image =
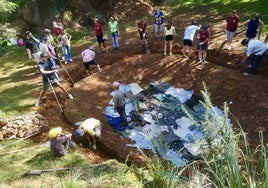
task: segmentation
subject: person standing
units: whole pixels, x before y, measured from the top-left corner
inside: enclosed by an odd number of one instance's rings
[[[113,85],[114,91],[112,93],[114,105],[114,112],[118,112],[122,121],[123,126],[128,127],[127,114],[126,116],[125,107],[125,100],[127,97],[125,92],[119,89],[120,85],[120,83],[118,82],[113,82],[112,87]]]
[[[192,58],[193,57],[192,48],[194,36],[196,31],[200,29],[201,27],[201,25],[197,26],[197,22],[195,21],[193,21],[185,30],[184,34],[183,43],[183,58],[186,58],[187,56],[187,48],[189,49],[188,54],[188,58]]]
[[[142,45],[146,45],[147,43],[146,38],[147,40],[147,34],[146,32],[147,24],[144,20],[140,20],[138,23],[138,30],[140,38],[142,42]]]
[[[53,64],[52,62],[47,60],[47,55],[43,53],[41,53],[40,56],[40,61],[38,64],[38,68],[42,75],[43,84],[42,89],[40,92],[39,97],[35,104],[35,106],[39,106],[40,103],[45,92],[50,88],[50,84],[54,84],[60,88],[68,95],[69,99],[73,99],[73,97],[59,82],[56,77],[55,72],[57,72],[57,70],[53,70]]]
[[[240,19],[238,15],[237,16],[237,12],[238,11],[234,10],[233,11],[226,19],[226,33],[227,41],[227,45],[225,49],[229,51],[231,50],[231,44],[234,36],[238,27],[238,24]]]
[[[103,36],[103,27],[99,20],[99,19],[96,18],[95,20],[94,31],[98,44],[99,49],[99,53],[101,53],[101,45],[103,45],[105,51],[108,52],[106,48],[105,40]]]
[[[71,61],[72,63],[73,59],[72,61],[71,47],[70,43],[71,39],[71,35],[66,32],[66,30],[63,30],[59,36],[58,37],[58,41],[62,42],[61,43],[64,55],[64,60],[66,65],[69,62],[67,61]]]
[[[75,136],[79,138],[83,137],[84,136],[87,140],[89,144],[89,148],[90,147],[94,150],[96,150],[96,138],[101,138],[101,132],[102,126],[100,121],[94,118],[89,118],[82,122],[78,122],[74,124],[77,126],[79,126],[77,130],[75,132]]]
[[[198,54],[199,60],[203,68],[207,54],[208,47],[209,43],[210,33],[208,29],[208,26],[204,25],[203,25],[201,30],[198,33],[199,43],[197,45]]]
[[[89,66],[90,64],[98,66],[97,67],[99,72],[103,71],[102,70],[99,65],[97,61],[93,58],[95,58],[95,50],[93,46],[90,46],[89,49],[84,50],[81,54],[83,63],[84,63],[84,66],[86,70],[87,76],[89,76],[90,75],[89,70]]]
[[[253,38],[256,38],[257,37],[258,27],[261,26],[261,27],[265,24],[260,20],[259,15],[258,13],[255,13],[252,18],[242,23],[242,25],[247,25],[247,27],[246,34],[245,34],[248,39],[249,40]],[[259,36],[258,37],[259,39]]]
[[[157,39],[158,40],[163,38],[164,36],[164,16],[163,12],[162,12],[160,7],[157,7],[154,13],[154,19],[155,35],[155,39]]]
[[[241,42],[241,44],[247,48],[245,56],[242,60],[242,63],[245,64],[248,57],[249,58],[251,55],[251,62],[249,67],[250,67],[248,71],[243,73],[246,76],[252,75],[260,64],[268,50],[268,49],[265,43],[264,42],[257,39],[252,39],[248,41],[248,39],[243,39]]]
[[[119,28],[118,23],[113,16],[112,18],[111,16],[109,23],[109,28],[110,36],[112,41],[112,45],[113,49],[118,50],[119,48],[119,43],[118,38],[120,34],[119,32]]]
[[[168,43],[169,44],[169,48],[170,52],[169,55],[172,55],[173,43],[173,36],[176,32],[175,31],[174,25],[173,27],[171,22],[170,20],[164,30],[165,37],[164,50],[164,55],[166,55],[167,47]]]
[[[40,42],[34,37],[30,31],[26,31],[25,35],[26,33],[25,45],[29,59],[30,59],[31,61],[33,56],[37,64],[39,62],[40,58],[40,56],[39,58],[41,52],[39,50],[39,44]]]

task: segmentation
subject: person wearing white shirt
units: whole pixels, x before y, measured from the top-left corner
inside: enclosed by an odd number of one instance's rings
[[[197,26],[197,22],[195,21],[193,21],[186,29],[184,33],[183,44],[183,58],[186,58],[187,57],[186,52],[187,54],[187,50],[188,52],[188,58],[192,58],[193,55],[192,52],[193,39],[194,39],[195,32],[201,28],[201,25]],[[188,50],[189,49],[189,52]]]
[[[247,59],[247,58],[251,57],[251,63],[249,67],[250,67],[248,71],[243,73],[246,76],[252,75],[260,64],[268,50],[268,48],[264,42],[257,39],[253,39],[249,40],[247,39],[243,39],[241,42],[241,44],[247,48],[245,56],[242,60],[242,63],[245,64]]]

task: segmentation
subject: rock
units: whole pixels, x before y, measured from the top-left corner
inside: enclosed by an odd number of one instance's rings
[[[1,120],[0,123],[0,128],[6,125],[8,122],[7,120]]]
[[[2,141],[4,137],[3,136],[2,132],[0,132],[0,141]]]

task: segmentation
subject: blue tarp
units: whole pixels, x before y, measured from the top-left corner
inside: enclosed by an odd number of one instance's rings
[[[142,125],[137,122],[132,122],[136,125],[134,129],[130,129],[122,130],[119,125],[122,123],[118,113],[114,113],[112,101],[106,108],[106,117],[109,124],[119,131],[124,131],[123,135],[127,135],[135,143],[126,145],[132,147],[138,147],[142,149],[149,149],[160,154],[164,158],[173,162],[176,166],[181,167],[185,165],[190,160],[197,158],[198,155],[202,153],[201,146],[205,144],[204,134],[192,120],[188,118],[183,108],[190,114],[198,120],[202,120],[205,109],[200,102],[200,98],[193,96],[193,92],[185,90],[181,88],[175,88],[164,82],[152,81],[147,89],[143,89],[139,88],[137,92],[133,91],[134,95],[131,96],[127,102],[126,111],[130,121],[131,121],[130,111],[135,110],[142,118],[146,123]],[[210,112],[212,116],[216,114],[223,117],[223,113],[218,107],[213,107]],[[123,85],[121,89],[127,92],[131,92],[133,84]],[[137,85],[135,85],[135,89],[137,89]]]

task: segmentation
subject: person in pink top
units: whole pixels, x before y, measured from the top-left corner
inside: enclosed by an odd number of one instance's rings
[[[98,66],[97,67],[99,72],[103,71],[102,70],[99,65],[97,61],[93,58],[95,58],[95,50],[93,46],[90,46],[89,49],[84,50],[81,54],[83,63],[84,63],[84,66],[86,70],[87,76],[89,76],[90,75],[89,70],[89,66],[90,64]]]
[[[101,43],[103,46],[105,51],[108,52],[106,48],[105,40],[103,36],[103,27],[99,20],[100,19],[95,19],[94,32],[95,33],[98,44],[99,49],[99,53],[101,53]]]
[[[226,19],[226,31],[227,41],[227,45],[225,49],[230,51],[231,50],[231,46],[232,40],[235,34],[238,27],[238,24],[240,19],[238,15],[237,16],[237,12],[238,11],[234,10],[233,11]]]
[[[205,59],[207,55],[208,45],[209,43],[210,33],[207,26],[205,25],[203,25],[201,30],[198,32],[198,36],[199,40],[197,47],[198,52],[199,60],[202,65],[202,68],[204,63],[205,63]]]

